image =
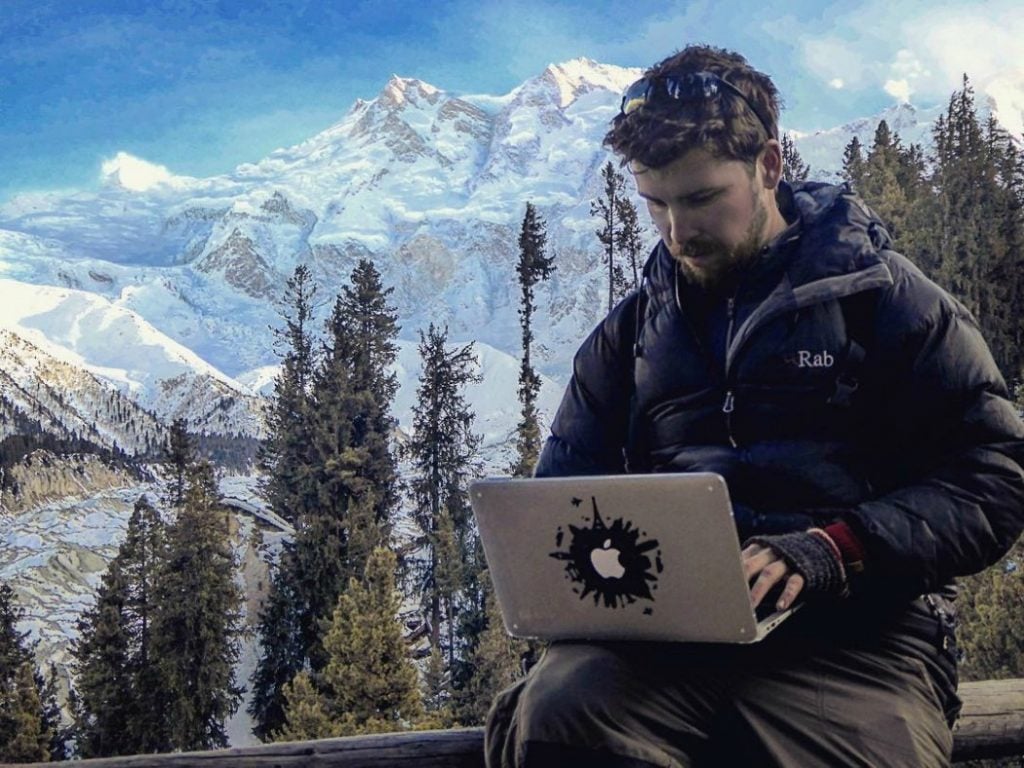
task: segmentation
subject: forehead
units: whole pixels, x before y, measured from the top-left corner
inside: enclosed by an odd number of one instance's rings
[[[697,148],[689,151],[669,164],[655,168],[648,167],[635,160],[628,164],[639,192],[644,195],[657,197],[666,196],[684,196],[704,189],[727,187],[749,180],[746,164],[738,160],[716,157],[705,149]]]

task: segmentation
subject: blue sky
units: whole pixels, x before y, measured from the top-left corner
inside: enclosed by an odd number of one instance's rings
[[[965,71],[979,83],[1024,63],[1024,5],[1017,0],[911,2],[904,0],[757,2],[550,0],[207,0],[0,0],[0,201],[24,190],[87,187],[97,184],[102,162],[122,151],[168,167],[173,173],[200,176],[227,172],[241,162],[256,161],[278,147],[300,142],[339,120],[356,98],[372,99],[392,74],[416,77],[455,93],[505,93],[549,64],[582,56],[623,66],[646,66],[692,41],[734,48],[774,78],[785,98],[784,126],[804,130],[825,128],[877,112],[899,99],[926,107],[946,100]]]

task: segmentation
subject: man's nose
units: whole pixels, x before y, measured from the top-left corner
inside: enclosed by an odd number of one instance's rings
[[[670,209],[668,219],[668,232],[670,241],[669,245],[673,245],[681,248],[694,236],[694,230],[690,218],[684,211],[676,209]]]

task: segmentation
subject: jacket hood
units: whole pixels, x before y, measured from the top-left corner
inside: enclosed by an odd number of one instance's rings
[[[853,192],[848,184],[836,185],[813,182],[790,184],[783,182],[779,198],[789,197],[798,220],[800,244],[789,270],[790,281],[796,286],[817,279],[862,271],[880,263],[879,251],[892,248],[892,238],[880,218]]]

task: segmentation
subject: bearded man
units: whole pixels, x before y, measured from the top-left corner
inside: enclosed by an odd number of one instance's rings
[[[950,760],[957,697],[952,579],[991,565],[1007,551],[1024,527],[1024,428],[973,317],[895,250],[883,223],[845,186],[784,182],[776,86],[735,52],[695,45],[657,64],[627,90],[605,142],[627,164],[662,239],[645,265],[643,287],[620,303],[583,343],[574,361],[573,375],[536,469],[536,476],[715,471],[728,481],[754,606],[768,599],[782,609],[801,600],[803,608],[762,642],[751,645],[562,642],[553,644],[525,679],[496,697],[485,733],[488,766],[942,766]]]

